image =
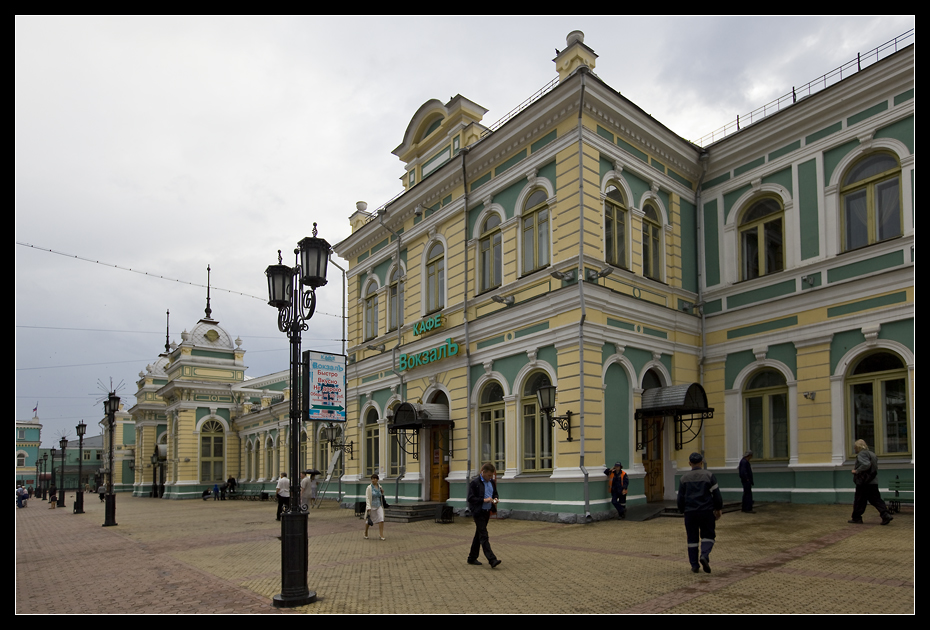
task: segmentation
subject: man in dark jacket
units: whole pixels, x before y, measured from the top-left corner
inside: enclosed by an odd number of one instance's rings
[[[496,470],[494,464],[486,463],[482,466],[480,474],[468,484],[467,501],[475,522],[476,530],[467,560],[468,564],[477,565],[482,564],[477,559],[480,546],[493,569],[500,564],[501,560],[497,558],[490,547],[487,528],[492,508],[498,503],[498,494],[493,479]]]
[[[742,512],[749,513],[754,513],[753,508],[752,486],[754,485],[752,470],[750,462],[753,455],[752,451],[748,449],[745,453],[738,466],[739,475],[743,489],[742,502]]]
[[[720,518],[723,505],[722,497],[715,476],[702,467],[703,456],[696,452],[690,455],[689,459],[692,469],[681,477],[677,500],[678,508],[684,514],[689,558],[693,572],[697,573],[700,565],[706,573],[710,573],[709,556],[715,541],[715,521]]]
[[[852,517],[848,522],[855,524],[863,524],[862,517],[868,502],[878,510],[882,519],[881,525],[886,525],[894,520],[881,497],[877,483],[878,462],[875,453],[869,450],[866,442],[861,439],[856,441],[854,446],[857,454],[856,463],[852,471],[856,486]]]

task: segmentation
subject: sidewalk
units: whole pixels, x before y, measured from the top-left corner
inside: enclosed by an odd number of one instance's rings
[[[492,519],[489,527],[493,549],[504,562],[495,569],[465,564],[474,529],[473,520],[459,517],[446,526],[429,521],[406,524],[385,523],[385,540],[362,540],[363,522],[331,502],[311,512],[309,588],[317,592],[317,603],[291,610],[273,609],[270,599],[280,591],[280,529],[273,502],[224,501],[172,501],[117,495],[116,527],[103,528],[103,505],[94,494],[85,495],[85,515],[72,514],[73,494],[68,492],[66,509],[50,510],[36,499],[16,511],[16,613],[381,613],[474,613],[476,599],[498,614],[621,613],[914,613],[914,515],[907,511],[883,528],[873,507],[865,515],[866,525],[848,525],[851,506],[757,505],[757,514],[728,513],[719,521],[710,574],[690,572],[682,519],[660,518],[644,522],[612,521],[575,525]]]

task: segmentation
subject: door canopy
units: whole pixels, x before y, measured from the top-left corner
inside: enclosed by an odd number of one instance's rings
[[[685,444],[694,440],[699,434],[705,419],[713,418],[714,409],[708,407],[706,392],[699,383],[687,384],[647,389],[642,393],[642,405],[635,413],[639,433],[644,419],[672,417],[675,423],[676,450],[680,450]]]

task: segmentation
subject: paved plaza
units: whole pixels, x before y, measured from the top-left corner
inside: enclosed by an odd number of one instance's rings
[[[289,610],[273,609],[271,600],[280,590],[280,529],[273,502],[225,501],[173,501],[117,496],[117,526],[105,528],[103,506],[93,494],[86,496],[84,515],[72,514],[73,494],[68,492],[67,508],[51,510],[39,500],[16,512],[16,613],[265,613],[269,614],[334,613],[473,613],[479,608],[500,614],[657,613],[914,613],[914,515],[905,509],[889,526],[880,526],[877,512],[869,506],[864,525],[849,525],[850,505],[761,504],[756,514],[726,513],[718,523],[716,546],[711,556],[712,574],[690,572],[682,519],[658,518],[643,522],[610,520],[583,526],[493,518],[489,526],[492,546],[503,562],[498,568],[465,564],[474,529],[473,520],[457,516],[452,524],[425,522],[385,525],[385,541],[362,539],[363,522],[331,501],[310,513],[310,588],[318,593],[317,603]]]

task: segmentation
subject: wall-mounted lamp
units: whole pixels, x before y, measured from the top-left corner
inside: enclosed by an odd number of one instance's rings
[[[613,273],[613,268],[609,267],[605,267],[599,271],[590,270],[590,269],[586,271],[586,276],[588,281],[595,281],[598,279],[606,277]]]
[[[540,409],[544,412],[550,421],[553,428],[557,423],[560,428],[568,433],[567,441],[573,441],[571,434],[570,426],[572,413],[571,411],[566,412],[566,415],[560,416],[556,416],[551,413],[555,410],[556,386],[543,386],[536,390],[537,398]]]
[[[814,401],[817,393],[813,391],[808,391],[810,392],[804,392],[803,394],[804,398]]]
[[[385,349],[385,344],[375,345],[370,344],[366,346],[368,350],[383,352]]]
[[[512,295],[504,297],[498,295],[494,295],[491,299],[496,303],[503,304],[506,306],[510,306],[514,304],[515,299]]]
[[[805,275],[807,276],[802,276],[801,279],[802,283],[806,284],[811,287],[814,286],[815,278],[811,275]]]
[[[556,279],[565,282],[570,282],[574,281],[575,277],[575,270],[571,270],[566,272],[556,271],[549,272],[551,276]]]

